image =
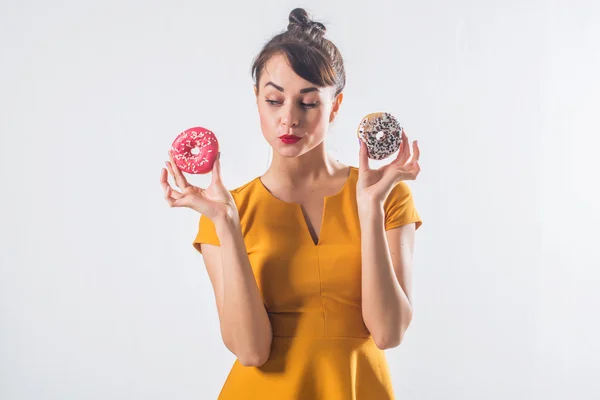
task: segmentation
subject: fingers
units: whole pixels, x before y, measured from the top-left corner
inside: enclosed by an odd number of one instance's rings
[[[162,167],[161,171],[161,175],[160,179],[161,185],[162,186],[165,197],[166,198],[168,192],[171,187],[168,182],[168,174],[166,169]]]
[[[367,146],[363,141],[361,138],[358,138],[360,147],[359,154],[359,172],[368,170],[370,169],[369,164],[368,150]]]
[[[168,162],[165,162],[166,167],[168,171],[169,175],[173,176],[176,182],[175,174],[173,168],[173,164],[171,162],[167,161]]]
[[[404,131],[404,129],[402,129],[401,140],[401,145],[397,157],[395,161],[397,163],[401,166],[405,165],[408,160],[410,157],[410,150],[408,138]]]
[[[403,160],[405,156],[405,146],[406,148],[405,141],[405,135],[403,130],[402,129],[401,136],[401,140],[399,150],[397,155],[393,163],[395,164],[402,165],[406,162]]]
[[[164,189],[164,183],[168,182],[167,181],[167,174],[164,172],[167,172],[165,168],[162,168],[161,171],[160,179],[161,187],[162,185]]]
[[[420,154],[420,150],[418,146],[418,142],[415,140],[413,143],[413,157],[411,161],[412,162],[417,163],[419,159]]]
[[[169,154],[170,162],[168,166],[170,174],[173,176],[176,184],[180,189],[185,189],[188,185],[187,181],[180,169],[178,167],[174,160],[172,151],[170,150],[169,149],[168,154]]]
[[[167,168],[170,175],[175,177],[173,164],[169,162],[165,162]],[[177,186],[181,188],[181,186],[177,183],[177,179],[175,178],[174,177]],[[170,184],[169,187],[170,189]],[[176,166],[175,167],[176,169]]]
[[[188,185],[188,183],[182,172],[179,169],[174,161],[173,157],[172,152],[170,149],[168,152],[170,160],[169,173],[174,177],[176,185],[181,189],[185,189]]]
[[[403,129],[402,130],[402,138],[401,147],[398,156],[394,162],[396,168],[394,169],[397,171],[396,175],[399,176],[401,180],[414,180],[420,171],[420,167],[418,163],[420,152],[417,140],[413,141],[412,146],[413,151],[412,154],[412,159],[408,138]],[[411,162],[408,162],[409,158]]]
[[[402,180],[415,180],[421,170],[418,162],[420,154],[420,150],[418,146],[418,142],[414,140],[413,145],[413,155],[411,161],[407,164],[399,168],[400,174],[402,176]]]
[[[214,184],[221,182],[221,174],[220,155],[221,153],[219,152],[213,164],[211,172],[211,185]]]
[[[415,140],[413,143],[413,157],[410,164],[411,168],[411,172],[413,173],[412,179],[416,179],[416,178],[420,171],[420,166],[418,162],[420,154],[420,150],[418,146],[418,142]]]
[[[177,206],[177,202],[182,196],[182,194],[172,189],[168,182],[168,174],[167,169],[163,168],[161,170],[161,175],[160,180],[162,188],[164,193],[164,197],[168,204],[172,207]]]

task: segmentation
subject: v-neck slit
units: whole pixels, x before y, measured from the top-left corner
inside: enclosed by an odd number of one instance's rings
[[[273,199],[274,199],[280,203],[289,206],[293,206],[300,214],[304,226],[303,230],[307,234],[311,244],[315,247],[319,247],[321,244],[323,236],[326,219],[328,201],[342,194],[346,189],[351,179],[352,171],[351,165],[349,168],[349,172],[341,189],[335,194],[323,197],[323,207],[321,215],[321,220],[316,243],[311,232],[307,218],[301,204],[299,203],[285,201],[273,195],[265,185],[263,184],[260,175],[256,179],[260,187]]]
[[[325,219],[327,204],[327,198],[332,196],[325,196],[323,202],[323,207],[321,215],[321,219],[319,229],[317,236],[317,241],[315,242],[309,226],[309,221],[301,205],[296,203],[291,204],[297,204],[302,216],[305,228],[305,230],[308,234],[310,239],[314,246],[318,246],[320,245]]]

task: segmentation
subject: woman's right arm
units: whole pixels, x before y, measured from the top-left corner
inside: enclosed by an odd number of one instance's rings
[[[238,218],[230,216],[224,216],[213,219],[220,246],[201,244],[203,257],[214,291],[220,323],[221,334],[225,345],[238,359],[244,366],[260,366],[269,358],[272,338],[272,331],[270,321],[250,265]]]
[[[221,246],[201,244],[202,255],[212,284],[216,300],[222,338],[228,349],[233,352],[241,363],[246,366],[260,366],[269,358],[272,338],[272,331],[270,321],[250,265],[240,226],[239,215],[234,199],[222,182],[220,168],[220,152],[214,163],[212,169],[212,177],[210,185],[205,189],[191,185],[177,166],[173,159],[173,153],[169,151],[170,160],[161,171],[160,181],[163,188],[165,198],[170,207],[188,207],[207,217],[213,222]],[[173,189],[168,182],[169,173],[173,177],[180,191]]]

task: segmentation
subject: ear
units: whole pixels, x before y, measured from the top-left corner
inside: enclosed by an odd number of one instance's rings
[[[343,100],[343,93],[339,93],[336,97],[333,102],[329,120],[330,123],[334,121],[335,117],[339,110],[341,104]]]
[[[256,85],[253,85],[254,93],[257,98],[258,96],[258,89]]]

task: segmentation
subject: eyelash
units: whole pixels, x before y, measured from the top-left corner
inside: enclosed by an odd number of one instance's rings
[[[317,103],[300,103],[303,107],[308,108],[314,108],[319,104]],[[266,101],[269,105],[273,106],[277,106],[280,105],[280,102],[273,100],[267,99]]]

